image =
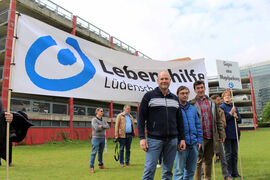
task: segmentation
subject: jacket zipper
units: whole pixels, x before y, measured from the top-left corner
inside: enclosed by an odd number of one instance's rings
[[[166,110],[166,114],[167,118],[166,117],[167,123],[167,137],[169,134],[169,126],[168,113],[167,103],[166,96],[165,97]]]
[[[184,108],[184,110],[187,120],[189,131],[188,129],[189,135],[190,143],[191,145],[191,140],[190,127],[189,121],[186,110]]]
[[[213,103],[211,101],[210,100],[210,110],[212,121],[212,126],[213,140],[214,138],[214,133],[216,132],[215,128],[215,124],[214,117],[215,113],[213,116],[212,111],[213,106],[212,108]],[[217,113],[217,112],[216,111],[216,113]]]

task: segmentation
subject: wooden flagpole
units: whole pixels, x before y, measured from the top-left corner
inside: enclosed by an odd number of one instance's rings
[[[216,156],[213,156],[212,160],[213,172],[213,176],[214,180],[216,180],[215,171],[215,162],[214,157]]]
[[[14,62],[14,54],[15,44],[17,37],[16,38],[17,30],[17,23],[19,14],[17,13],[16,12],[15,20],[13,36],[12,49],[11,60],[10,67],[9,84],[8,94],[7,103],[7,109],[6,109],[8,113],[10,113],[11,95],[11,91],[12,91],[11,87],[12,81],[12,73]],[[10,179],[9,178],[9,142],[10,126],[10,122],[7,122],[6,137],[6,180]]]

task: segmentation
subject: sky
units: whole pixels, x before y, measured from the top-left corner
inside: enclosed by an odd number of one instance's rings
[[[192,59],[204,58],[206,65],[207,75],[212,76],[217,74],[216,69],[216,60],[234,61],[238,62],[240,67],[264,61],[270,61],[270,0],[112,0],[52,0],[52,1],[70,11],[75,15],[84,19],[105,31],[153,59],[158,60],[168,60],[189,57]]]

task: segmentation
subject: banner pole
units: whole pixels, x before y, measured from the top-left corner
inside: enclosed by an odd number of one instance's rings
[[[17,23],[19,14],[17,13],[16,12],[15,19],[14,29],[13,36],[12,48],[11,61],[10,66],[9,83],[8,95],[7,102],[7,113],[10,113],[11,93],[12,89],[11,90],[12,80],[12,73],[14,62],[14,52],[16,39],[17,27]],[[6,137],[6,180],[10,179],[9,178],[9,141],[10,143],[9,139],[10,127],[10,122],[7,122]]]
[[[215,171],[215,164],[214,157],[216,156],[213,156],[212,160],[213,172],[213,176],[214,180],[216,180]]]
[[[234,116],[235,128],[237,141],[238,149],[240,164],[241,178],[243,180],[243,178],[242,166],[241,157],[240,148],[238,134],[236,118]],[[232,103],[234,108],[235,107],[233,99],[233,92],[231,87],[230,89],[232,98]]]

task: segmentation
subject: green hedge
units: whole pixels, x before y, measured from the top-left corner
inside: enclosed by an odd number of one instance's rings
[[[266,123],[259,122],[258,125],[260,127],[270,127],[270,122],[266,122]]]

